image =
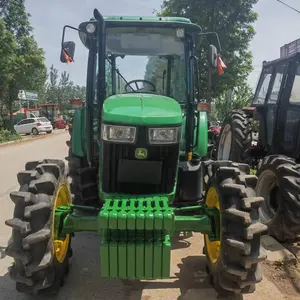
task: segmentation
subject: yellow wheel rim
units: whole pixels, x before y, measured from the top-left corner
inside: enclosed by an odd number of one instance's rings
[[[216,264],[218,261],[220,254],[221,242],[219,241],[210,241],[208,235],[204,235],[206,246],[206,254],[208,257],[212,264]],[[219,198],[217,190],[213,187],[210,187],[207,193],[206,198],[206,205],[209,207],[216,207],[219,211],[220,214],[220,205]]]
[[[65,181],[64,183],[60,185],[55,196],[54,203],[54,211],[57,207],[61,206],[65,206],[71,203],[71,196],[68,184]],[[70,235],[67,235],[65,240],[53,240],[53,248],[54,254],[58,262],[61,263],[63,262],[67,254],[69,248],[70,240]],[[53,219],[52,228],[52,229],[53,234],[55,230],[54,223],[54,217]]]

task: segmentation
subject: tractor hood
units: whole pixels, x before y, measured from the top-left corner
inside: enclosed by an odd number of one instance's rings
[[[180,106],[177,101],[171,98],[159,95],[152,94],[132,93],[127,94],[123,94],[111,96],[105,100],[103,108],[103,121],[107,123],[112,123],[136,125],[176,125],[182,123],[182,114]]]

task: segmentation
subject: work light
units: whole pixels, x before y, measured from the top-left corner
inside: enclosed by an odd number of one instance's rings
[[[149,139],[149,143],[152,144],[173,144],[178,143],[180,142],[181,134],[181,127],[171,127],[169,128],[149,128],[148,133]]]
[[[95,32],[96,28],[95,24],[91,23],[88,23],[86,26],[86,31],[91,34],[93,34]]]
[[[135,142],[136,134],[136,127],[123,126],[109,125],[103,125],[102,130],[102,136],[103,140],[112,142],[133,143]]]

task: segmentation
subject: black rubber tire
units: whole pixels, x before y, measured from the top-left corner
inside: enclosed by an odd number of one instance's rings
[[[52,130],[50,131],[45,132],[48,134],[50,134],[52,133]]]
[[[241,163],[246,163],[250,164],[252,160],[251,157],[251,144],[252,142],[253,120],[248,116],[241,110],[233,110],[223,124],[222,129],[219,136],[217,148],[217,160],[228,160]],[[226,130],[229,126],[232,134],[231,141],[231,147],[229,157],[224,157],[220,149],[223,145],[226,132]]]
[[[39,133],[37,129],[35,128],[32,129],[32,134],[35,135],[39,135]]]
[[[9,273],[11,278],[16,281],[16,288],[19,292],[31,295],[43,294],[50,295],[56,294],[63,283],[69,269],[69,259],[72,255],[71,244],[63,262],[59,263],[53,253],[53,245],[51,228],[52,224],[54,197],[58,187],[62,181],[67,181],[64,173],[65,167],[64,162],[60,160],[41,160],[43,161],[28,162],[25,167],[25,171],[21,172],[17,175],[20,186],[20,190],[16,192],[12,192],[10,196],[15,205],[13,219],[8,220],[4,223],[12,228],[12,237],[5,251],[7,255],[14,258],[14,262]]]
[[[217,262],[213,264],[207,255],[208,266],[207,271],[210,275],[210,279],[220,296],[231,296],[241,294],[253,293],[255,290],[255,284],[259,283],[262,279],[261,267],[259,263],[266,259],[266,255],[265,251],[260,244],[260,239],[261,233],[267,230],[266,226],[259,222],[259,215],[258,211],[259,207],[263,202],[263,198],[256,197],[254,189],[257,181],[257,176],[250,175],[250,169],[248,165],[222,161],[211,164],[211,176],[208,184],[207,191],[213,186],[216,190],[219,197],[221,216],[221,236],[220,255]],[[205,240],[204,254],[207,254],[207,245]]]
[[[295,239],[300,233],[300,165],[296,164],[294,160],[286,156],[280,155],[271,155],[264,158],[257,173],[258,179],[256,190],[258,195],[264,197],[265,201],[264,205],[260,209],[260,221],[268,225],[269,234],[276,238],[279,242],[291,241]],[[267,173],[272,174],[277,190],[277,196],[271,194],[266,181],[267,177],[266,178]],[[273,214],[267,216],[269,209],[273,209]]]
[[[70,129],[69,127],[70,139],[67,143],[68,148],[69,146],[68,159],[68,175],[71,179],[71,192],[73,196],[73,204],[77,205],[92,206],[98,207],[100,203],[98,199],[98,179],[97,168],[90,168],[86,157],[80,157],[75,155],[72,151],[72,126]]]

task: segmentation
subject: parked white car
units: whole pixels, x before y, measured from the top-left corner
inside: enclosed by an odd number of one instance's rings
[[[42,132],[46,132],[48,134],[52,133],[53,127],[50,122],[47,118],[43,117],[39,117],[35,118],[29,118],[22,120],[14,126],[15,131],[19,134],[24,134],[28,135],[30,134],[37,135]]]

